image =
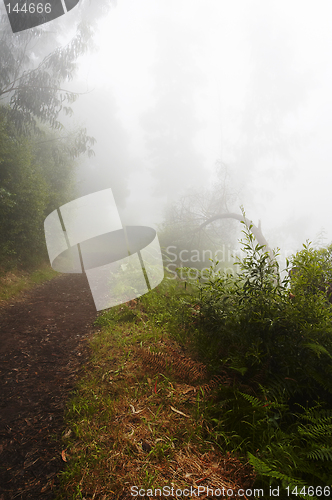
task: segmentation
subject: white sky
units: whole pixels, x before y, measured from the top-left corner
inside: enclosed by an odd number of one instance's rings
[[[107,87],[116,105],[118,117],[130,136],[130,153],[140,158],[138,170],[130,178],[130,197],[123,215],[127,222],[132,218],[132,223],[155,224],[161,218],[162,200],[154,199],[149,172],[149,161],[140,124],[140,116],[151,106],[153,87],[151,69],[156,53],[155,20],[161,17],[192,28],[197,34],[199,45],[195,60],[205,74],[206,82],[196,96],[196,112],[203,125],[196,139],[197,148],[203,155],[204,166],[212,174],[216,160],[221,157],[230,169],[238,160],[243,144],[242,120],[252,99],[251,90],[254,76],[256,91],[262,81],[261,93],[265,92],[264,83],[265,71],[274,70],[273,58],[280,56],[276,73],[277,86],[274,95],[280,105],[283,120],[277,131],[284,135],[290,157],[286,160],[273,155],[255,159],[252,176],[241,186],[241,200],[249,217],[256,223],[261,219],[263,232],[272,245],[293,251],[307,238],[314,240],[322,227],[327,232],[326,244],[332,241],[331,195],[332,177],[332,148],[331,144],[332,124],[332,3],[328,1],[242,0],[118,0],[118,5],[100,23],[96,40],[100,50],[84,61],[79,74],[83,87],[93,88],[92,97],[99,87]],[[236,185],[241,185],[241,171],[234,169]],[[257,62],[262,76],[254,73]],[[86,123],[89,129],[89,116],[81,116]],[[279,73],[285,69],[285,78]],[[101,117],[107,128],[107,119]],[[303,94],[297,106],[297,98]],[[79,105],[76,113],[79,118]]]

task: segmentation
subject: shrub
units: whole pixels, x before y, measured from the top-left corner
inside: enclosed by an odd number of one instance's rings
[[[308,244],[288,261],[283,279],[280,275],[276,251],[273,258],[256,243],[250,227],[245,226],[243,247],[245,258],[236,262],[240,272],[233,276],[216,272],[218,261],[197,281],[201,322],[199,329],[192,333],[200,356],[215,374],[227,373],[231,383],[220,385],[218,401],[207,409],[209,433],[222,446],[232,451],[236,450],[248,459],[256,469],[263,484],[274,484],[278,481],[285,485],[309,485],[324,486],[332,481],[330,462],[332,458],[332,307],[325,292],[332,274],[332,247],[316,251]],[[299,497],[308,498],[303,490]],[[297,272],[289,273],[296,267]]]
[[[205,281],[199,283],[201,320],[200,332],[196,337],[198,347],[208,363],[216,373],[226,366],[238,373],[243,383],[258,380],[263,381],[272,394],[287,392],[289,398],[302,396],[310,400],[320,397],[324,400],[331,398],[332,387],[330,361],[332,357],[332,308],[327,299],[325,292],[318,288],[318,284],[323,282],[325,274],[331,270],[323,270],[320,258],[322,252],[318,253],[307,246],[293,258],[287,269],[301,264],[301,273],[291,282],[288,271],[283,279],[280,276],[275,252],[274,259],[257,244],[249,228],[244,229],[245,239],[243,246],[246,256],[243,260],[236,263],[241,271],[234,276],[215,273],[216,262],[205,275]]]

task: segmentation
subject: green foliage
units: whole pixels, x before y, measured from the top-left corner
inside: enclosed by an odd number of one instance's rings
[[[326,299],[330,299],[332,280],[332,244],[326,248],[318,249],[311,248],[310,242],[305,245],[303,245],[303,250],[297,253],[291,260],[291,291],[296,296],[298,301],[308,302],[314,295],[316,299],[319,294],[323,299],[323,303]]]
[[[160,286],[137,300],[136,306],[122,305],[103,314],[98,321],[101,326],[116,321],[141,322],[150,329],[152,325],[165,326],[180,343],[195,348],[213,375],[219,375],[222,381],[212,397],[197,398],[197,409],[206,441],[231,452],[252,464],[257,473],[256,487],[290,487],[290,492],[297,487],[297,498],[327,498],[323,487],[332,483],[331,463],[332,457],[331,307],[322,282],[327,281],[331,270],[330,248],[317,251],[307,245],[291,259],[284,278],[280,277],[278,265],[255,241],[250,228],[244,227],[244,259],[238,262],[239,271],[236,276],[218,272],[214,266],[207,272],[203,272],[194,289],[189,268],[187,283],[172,279],[164,280]],[[301,271],[290,275],[288,270],[301,265]],[[309,486],[316,489],[313,493]]]
[[[202,359],[214,374],[227,376],[228,383],[220,385],[218,398],[214,405],[207,406],[205,414],[208,424],[209,433],[220,446],[247,458],[258,473],[257,485],[321,485],[331,484],[332,436],[332,309],[328,295],[332,274],[332,247],[316,250],[308,244],[289,261],[283,279],[280,274],[275,252],[273,257],[256,243],[250,228],[244,224],[243,259],[237,262],[239,272],[235,275],[218,272],[218,262],[213,263],[209,271],[202,273],[196,284],[200,314],[199,323],[189,335]],[[301,498],[310,498],[304,492]]]
[[[209,429],[209,439],[213,438],[220,446],[247,458],[258,474],[256,486],[292,486],[309,485],[318,486],[331,484],[332,411],[324,408],[322,404],[318,404],[311,408],[307,408],[297,405],[297,412],[291,412],[285,398],[267,399],[267,391],[262,387],[259,397],[241,392],[237,387],[219,387],[219,401],[205,412],[206,421],[213,427]]]
[[[60,23],[56,22],[56,28],[50,23],[14,34],[12,33],[3,4],[0,4],[0,105],[9,105],[10,120],[14,123],[18,131],[28,135],[32,132],[40,131],[41,124],[47,125],[56,130],[63,130],[62,120],[64,116],[72,116],[71,104],[78,98],[79,94],[68,88],[68,82],[74,78],[81,57],[94,48],[93,38],[96,28],[96,21],[107,14],[112,5],[116,6],[116,0],[101,0],[96,3],[89,0],[81,0],[79,6],[75,11],[75,17],[63,16]],[[88,135],[86,128],[81,128],[73,132],[70,153],[74,158],[83,153],[93,154],[94,139]],[[69,147],[69,142],[64,147]]]
[[[147,327],[161,327],[165,328],[172,333],[175,338],[183,340],[193,316],[197,312],[193,308],[196,298],[191,287],[187,287],[178,279],[167,276],[160,285],[152,290],[148,293],[134,300],[136,307],[132,308],[129,303],[120,305],[112,308],[106,311],[97,319],[96,324],[100,326],[106,326],[113,323],[124,322],[142,322]]]
[[[74,163],[70,156],[63,153],[60,157],[53,148],[53,134],[45,134],[45,138],[50,139],[41,145],[39,137],[32,135],[28,137],[18,134],[15,126],[10,120],[6,108],[0,107],[0,254],[1,268],[10,268],[14,265],[18,264],[26,268],[35,265],[46,256],[46,251],[43,225],[45,217],[62,203],[69,201],[72,190],[71,176],[73,171]]]
[[[180,329],[184,333],[188,324],[191,322],[193,309],[192,308],[195,301],[195,297],[190,287],[186,287],[180,280],[167,277],[158,287],[152,290],[147,294],[141,297],[141,302],[146,313],[151,320],[157,325],[166,327],[170,331],[177,337],[177,333]]]
[[[196,339],[200,351],[206,355],[206,361],[217,371],[226,365],[249,380],[262,379],[273,395],[287,393],[289,397],[310,399],[320,397],[324,400],[331,397],[332,391],[331,370],[329,361],[332,354],[332,309],[326,297],[325,291],[318,288],[323,279],[321,268],[315,253],[307,247],[293,258],[293,266],[305,257],[306,261],[296,282],[291,282],[287,273],[284,279],[280,278],[277,262],[260,246],[256,244],[249,227],[244,232],[246,239],[243,245],[246,257],[237,263],[241,271],[236,276],[214,273],[214,266],[205,275],[205,279],[198,284],[200,295],[201,324],[200,333]]]
[[[56,131],[50,131],[45,128],[40,130],[43,132],[42,136],[33,136],[33,159],[34,169],[40,172],[47,186],[48,200],[46,211],[46,215],[58,207],[72,199],[74,191],[74,173],[77,161],[72,158],[71,152],[75,138],[69,134],[66,138]]]
[[[53,279],[59,274],[48,265],[43,264],[32,272],[13,270],[7,273],[0,272],[0,303],[18,295],[23,291],[31,288],[38,284]]]
[[[300,485],[306,485],[319,486],[331,484],[332,478],[331,468],[332,454],[332,411],[325,409],[320,405],[308,409],[300,407],[293,424],[284,430],[280,428],[270,437],[269,442],[254,458],[252,454],[248,453],[249,460],[263,476],[270,477],[270,484],[279,484],[271,478],[282,480],[282,487]]]
[[[4,4],[0,4],[0,123],[0,269],[4,270],[19,266],[26,268],[36,265],[46,254],[43,226],[44,219],[51,211],[72,198],[73,192],[72,174],[75,159],[84,153],[93,154],[92,147],[95,140],[88,136],[85,127],[66,132],[60,121],[61,117],[72,114],[71,105],[79,95],[65,88],[73,78],[80,58],[92,48],[94,23],[115,1],[102,0],[97,4],[87,1],[81,1],[74,23],[67,24],[68,16],[64,16],[56,30],[50,28],[51,22],[13,35],[6,15]]]
[[[4,7],[0,5],[0,17],[2,22],[0,29],[0,101],[2,105],[9,105],[8,112],[11,121],[19,132],[28,135],[39,130],[41,123],[46,124],[55,129],[63,129],[58,117],[62,112],[69,116],[72,112],[70,105],[78,98],[77,94],[65,88],[66,83],[72,79],[77,68],[77,62],[80,56],[85,54],[91,46],[92,37],[93,33],[91,23],[81,21],[75,26],[76,30],[71,39],[65,44],[61,45],[52,31],[45,25],[13,35],[4,12]],[[77,156],[83,152],[90,152],[94,140],[86,135],[86,130],[82,129],[77,134],[75,146],[71,149],[72,156]]]

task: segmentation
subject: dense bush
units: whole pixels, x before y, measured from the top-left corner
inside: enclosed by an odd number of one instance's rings
[[[310,499],[329,498],[332,490],[332,308],[328,295],[332,273],[332,246],[317,251],[308,244],[287,262],[287,269],[281,273],[276,259],[256,243],[250,227],[245,226],[243,247],[245,257],[237,263],[239,271],[235,276],[219,273],[217,261],[196,283],[189,279],[191,272],[187,270],[187,282],[166,278],[156,289],[134,301],[135,307],[129,304],[113,308],[99,318],[98,323],[103,325],[117,321],[137,321],[153,333],[153,324],[161,325],[171,332],[178,342],[196,350],[195,354],[208,366],[214,381],[220,381],[214,398],[202,399],[197,395],[197,413],[206,430],[206,440],[249,461],[257,472],[256,488],[280,487],[280,497],[287,496],[286,487],[290,487],[290,497]],[[181,276],[186,276],[186,270],[182,268]]]
[[[281,279],[277,262],[256,243],[250,229],[245,231],[246,241],[243,246],[247,256],[237,263],[241,271],[235,276],[215,273],[213,267],[206,273],[204,282],[199,285],[200,297],[201,326],[197,341],[202,353],[206,353],[206,360],[215,372],[226,365],[241,375],[247,381],[259,376],[267,386],[272,383],[270,390],[273,394],[277,391],[276,378],[284,380],[278,389],[283,393],[287,392],[289,396],[304,394],[306,400],[319,397],[331,401],[332,387],[330,361],[332,354],[332,309],[325,291],[324,283],[332,267],[324,269],[321,263],[323,252],[315,250],[307,246],[290,260],[285,278]],[[288,270],[295,267],[301,271],[290,279]]]
[[[219,401],[207,408],[209,432],[221,446],[246,456],[258,471],[261,484],[292,486],[324,486],[332,484],[332,307],[326,294],[332,274],[331,247],[317,251],[308,244],[289,260],[282,279],[276,257],[272,258],[256,243],[250,227],[245,226],[243,247],[245,258],[237,262],[240,271],[234,276],[215,272],[217,263],[198,281],[200,326],[191,333],[201,357],[215,375],[227,373],[229,383],[219,385]],[[315,498],[304,489],[298,488],[298,498]]]

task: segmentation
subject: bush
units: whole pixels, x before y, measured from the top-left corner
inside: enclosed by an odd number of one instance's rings
[[[318,287],[324,282],[324,277],[332,268],[324,270],[319,259],[324,254],[304,245],[304,250],[296,254],[288,265],[286,276],[281,280],[278,263],[260,246],[256,244],[249,227],[243,231],[246,238],[243,247],[247,256],[237,263],[241,270],[236,276],[216,274],[214,265],[205,276],[206,281],[199,284],[200,297],[201,323],[200,333],[196,337],[198,348],[205,354],[206,362],[217,372],[226,366],[238,373],[241,381],[262,380],[272,394],[287,392],[289,398],[301,396],[310,401],[318,397],[331,401],[332,387],[330,361],[332,357],[332,308],[328,301],[325,290]],[[294,280],[289,277],[289,268],[299,266],[301,262],[301,271]]]
[[[331,465],[332,453],[332,308],[326,293],[332,273],[331,247],[317,251],[308,244],[288,262],[285,276],[281,278],[275,252],[273,258],[256,243],[250,227],[245,226],[243,248],[246,258],[237,262],[240,271],[234,276],[216,272],[217,262],[197,282],[199,295],[200,327],[192,333],[199,355],[216,375],[227,373],[230,383],[219,385],[219,400],[207,409],[206,416],[209,422],[209,432],[220,445],[232,451],[236,450],[248,459],[257,470],[262,484],[276,484],[281,481],[283,486],[306,485],[324,486],[332,483]],[[309,498],[303,490],[299,497]]]
[[[5,271],[15,268],[28,269],[37,266],[44,260],[48,260],[44,232],[44,220],[47,215],[61,204],[69,200],[72,190],[71,176],[74,166],[74,162],[67,153],[57,154],[58,149],[65,149],[65,144],[57,145],[59,137],[54,133],[44,131],[44,135],[40,137],[36,136],[31,132],[31,136],[24,136],[18,133],[8,116],[7,108],[0,106],[0,265]]]

